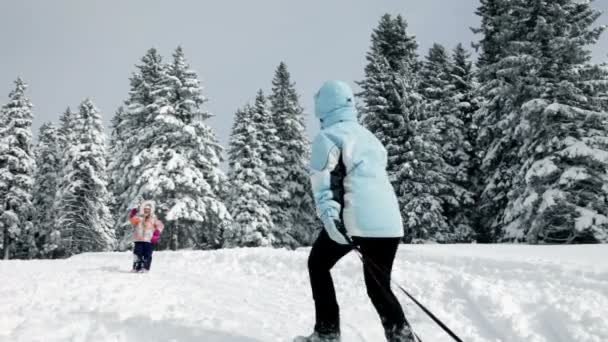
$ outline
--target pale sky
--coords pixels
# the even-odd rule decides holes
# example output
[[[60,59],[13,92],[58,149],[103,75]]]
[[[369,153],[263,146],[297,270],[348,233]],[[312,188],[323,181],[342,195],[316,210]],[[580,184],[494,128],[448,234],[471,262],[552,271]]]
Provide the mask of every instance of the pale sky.
[[[234,111],[255,97],[257,89],[262,88],[269,93],[274,70],[281,60],[286,62],[301,96],[301,102],[310,116],[307,121],[309,133],[316,131],[318,126],[312,116],[312,94],[326,79],[341,79],[351,83],[362,78],[366,52],[369,48],[371,32],[383,13],[400,14],[409,22],[409,32],[417,37],[422,56],[435,41],[451,48],[461,41],[469,48],[471,42],[477,39],[468,28],[478,26],[478,18],[474,13],[479,0],[317,0],[297,1],[275,0],[170,1],[150,0],[106,0],[102,1],[64,0],[5,0],[0,2],[0,104],[5,103],[16,77],[21,76],[29,85],[28,95],[34,105],[34,127],[36,135],[41,122],[56,120],[68,105],[75,109],[84,97],[91,97],[100,109],[107,125],[116,110],[128,96],[130,75],[148,48],[156,47],[167,61],[178,44],[182,46],[192,67],[197,71],[209,101],[205,107],[217,116],[209,121],[225,145],[229,135]],[[595,61],[608,61],[608,33],[593,50]],[[593,6],[605,12],[608,8],[608,0],[596,0]],[[608,24],[608,14],[599,19],[599,24]]]

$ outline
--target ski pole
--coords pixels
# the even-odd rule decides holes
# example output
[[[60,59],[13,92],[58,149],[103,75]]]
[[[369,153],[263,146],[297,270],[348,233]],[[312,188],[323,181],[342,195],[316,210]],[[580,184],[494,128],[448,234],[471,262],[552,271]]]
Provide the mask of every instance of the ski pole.
[[[458,342],[464,342],[459,337],[428,309],[399,284],[391,278],[391,282],[395,285],[407,296],[426,314],[438,325],[451,337]],[[360,247],[356,245],[350,237],[346,233],[342,232],[346,239],[349,244],[358,252],[358,256],[362,261],[365,265],[365,256]],[[367,257],[368,263],[374,267],[379,271],[384,273],[388,272],[374,262],[371,258]],[[378,281],[372,273],[372,275],[375,279],[378,283]],[[420,341],[420,339],[416,334],[416,338]]]

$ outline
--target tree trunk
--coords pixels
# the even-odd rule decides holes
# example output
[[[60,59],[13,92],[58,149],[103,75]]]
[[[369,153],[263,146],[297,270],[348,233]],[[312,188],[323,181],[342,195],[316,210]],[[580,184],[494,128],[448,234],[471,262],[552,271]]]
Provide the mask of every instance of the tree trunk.
[[[178,222],[176,219],[175,224],[172,230],[171,243],[171,249],[175,251],[178,249],[178,233],[179,229]]]
[[[9,253],[10,249],[9,246],[10,242],[9,235],[8,227],[6,227],[4,228],[3,237],[4,237],[3,241],[3,245],[4,257],[3,255],[4,260],[9,260]]]

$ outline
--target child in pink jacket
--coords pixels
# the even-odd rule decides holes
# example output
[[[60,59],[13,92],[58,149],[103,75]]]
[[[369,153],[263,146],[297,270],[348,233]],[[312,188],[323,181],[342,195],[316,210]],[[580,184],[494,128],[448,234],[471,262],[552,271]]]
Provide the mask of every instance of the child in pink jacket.
[[[132,209],[129,215],[129,219],[134,228],[134,255],[133,272],[146,272],[150,270],[152,260],[153,244],[157,243],[164,228],[163,224],[154,213],[155,209],[154,201],[145,201],[140,205],[139,212],[137,208]]]

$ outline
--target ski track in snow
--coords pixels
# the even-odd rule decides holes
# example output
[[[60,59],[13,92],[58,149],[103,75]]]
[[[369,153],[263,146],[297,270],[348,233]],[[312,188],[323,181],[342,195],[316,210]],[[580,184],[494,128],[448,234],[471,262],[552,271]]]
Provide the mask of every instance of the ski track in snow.
[[[226,341],[231,342],[290,341],[294,336],[311,333],[314,315],[306,268],[308,249],[293,251],[278,249],[243,249],[204,251],[155,252],[152,271],[146,275],[129,273],[131,253],[96,253],[79,255],[66,260],[0,261],[0,341],[102,341],[106,342],[149,341]],[[401,245],[392,278],[407,289],[467,342],[606,342],[608,338],[608,245],[575,246],[457,245]],[[337,264],[332,272],[341,309],[343,342],[373,342],[384,341],[380,322],[366,294],[360,260],[353,252]],[[403,294],[395,288],[409,320],[423,342],[442,342],[452,340]]]

